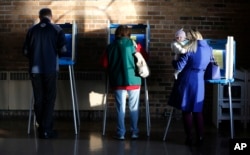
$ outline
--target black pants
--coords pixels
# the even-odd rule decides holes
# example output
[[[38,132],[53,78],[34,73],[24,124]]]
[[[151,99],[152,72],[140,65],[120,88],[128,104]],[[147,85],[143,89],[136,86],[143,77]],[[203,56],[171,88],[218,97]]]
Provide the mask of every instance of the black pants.
[[[53,114],[56,97],[57,76],[57,73],[53,73],[49,74],[31,74],[31,78],[34,96],[35,103],[34,104],[34,109],[36,117],[36,120],[39,125],[39,131],[44,132],[51,132],[53,128]]]
[[[183,117],[184,128],[188,139],[191,139],[192,137],[192,132],[193,122],[194,122],[197,138],[198,139],[203,138],[204,128],[203,116],[202,112],[187,112],[183,111],[182,113]]]

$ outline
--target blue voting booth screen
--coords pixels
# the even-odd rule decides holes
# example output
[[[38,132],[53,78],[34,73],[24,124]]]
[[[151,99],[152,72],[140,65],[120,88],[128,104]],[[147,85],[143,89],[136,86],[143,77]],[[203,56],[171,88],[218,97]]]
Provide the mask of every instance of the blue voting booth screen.
[[[65,57],[72,58],[72,34],[73,36],[72,31],[72,27],[73,25],[69,23],[64,23],[66,24],[58,24],[63,30],[64,31],[67,44],[66,43],[67,51],[67,52],[63,54],[62,53],[62,57]]]
[[[62,54],[61,56],[63,57],[67,57],[71,58],[72,56],[72,34],[65,34],[67,45],[66,43],[67,51],[67,52]]]

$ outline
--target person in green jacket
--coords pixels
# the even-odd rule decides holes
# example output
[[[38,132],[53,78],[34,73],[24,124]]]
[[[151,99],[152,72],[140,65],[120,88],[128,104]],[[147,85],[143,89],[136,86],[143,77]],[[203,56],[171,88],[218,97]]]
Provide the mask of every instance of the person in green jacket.
[[[117,128],[115,138],[120,140],[124,140],[126,131],[125,122],[126,101],[128,98],[128,103],[130,114],[130,130],[132,139],[137,139],[139,131],[138,126],[139,111],[138,109],[139,107],[140,89],[142,81],[141,77],[137,74],[136,67],[135,61],[136,61],[134,54],[136,53],[136,48],[134,45],[133,41],[130,37],[130,29],[125,25],[121,25],[116,28],[115,34],[115,40],[106,47],[105,54],[104,58],[106,63],[102,65],[107,68],[110,84],[111,87],[114,91],[116,104],[117,116]]]

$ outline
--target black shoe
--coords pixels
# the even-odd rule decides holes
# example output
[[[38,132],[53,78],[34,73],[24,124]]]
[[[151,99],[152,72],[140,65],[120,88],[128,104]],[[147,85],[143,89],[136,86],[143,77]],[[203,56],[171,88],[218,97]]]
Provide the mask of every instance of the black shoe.
[[[42,133],[43,129],[39,126],[37,128],[38,133]]]
[[[185,142],[185,146],[186,145],[190,147],[192,146],[192,141],[193,143],[192,138],[186,138]]]
[[[203,137],[199,137],[196,141],[196,145],[197,147],[201,147],[203,145],[203,141],[204,141]]]
[[[50,139],[57,138],[58,135],[56,131],[52,130],[54,131],[48,132],[40,132],[39,134],[39,138],[44,139]]]

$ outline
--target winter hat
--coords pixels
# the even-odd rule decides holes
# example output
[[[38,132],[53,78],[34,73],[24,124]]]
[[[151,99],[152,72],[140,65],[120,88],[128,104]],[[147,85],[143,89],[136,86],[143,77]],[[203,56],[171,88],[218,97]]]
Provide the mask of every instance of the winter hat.
[[[175,34],[175,37],[179,37],[186,38],[186,34],[183,30],[183,28],[179,29]]]

